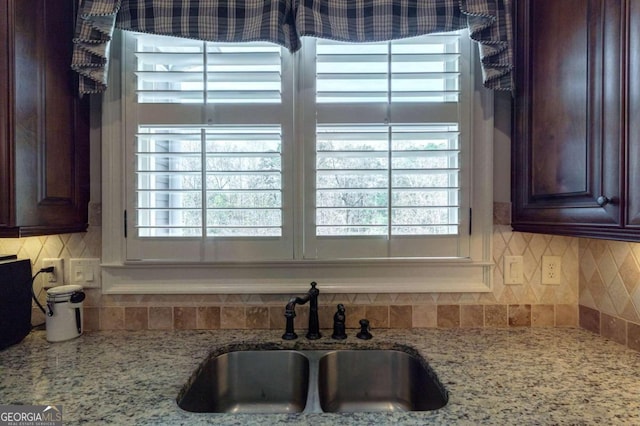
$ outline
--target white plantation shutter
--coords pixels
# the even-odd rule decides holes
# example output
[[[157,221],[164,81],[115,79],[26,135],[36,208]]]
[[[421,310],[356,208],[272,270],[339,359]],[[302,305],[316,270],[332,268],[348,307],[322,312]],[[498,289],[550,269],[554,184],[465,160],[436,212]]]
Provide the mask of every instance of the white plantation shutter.
[[[305,124],[305,138],[315,142],[307,152],[307,161],[316,165],[316,180],[307,184],[307,192],[316,192],[315,202],[307,199],[307,237],[304,256],[310,258],[425,257],[465,257],[469,252],[469,188],[470,170],[463,167],[461,152],[469,150],[468,109],[464,102],[470,98],[471,83],[467,67],[460,57],[470,46],[458,32],[379,43],[348,44],[327,40],[309,40],[304,47],[315,55],[306,57],[305,87],[313,87],[305,99],[305,108],[316,112],[304,114],[307,119],[315,119],[315,126]]]
[[[468,63],[461,59],[471,51],[466,35],[447,33],[381,43],[349,44],[326,40],[307,39],[296,57],[269,43],[220,44],[142,34],[126,34],[126,109],[127,125],[128,191],[127,256],[128,260],[223,261],[231,262],[318,259],[421,258],[464,258],[469,256],[470,184],[470,121],[471,75]]]
[[[144,34],[128,34],[125,39],[129,47],[128,65],[134,68],[130,82],[136,88],[127,114],[135,118],[126,131],[133,136],[129,145],[133,168],[128,215],[127,255],[129,259],[173,259],[195,261],[245,261],[286,259],[291,258],[292,212],[283,205],[291,202],[290,178],[283,177],[283,169],[292,156],[282,148],[292,133],[291,103],[292,95],[290,86],[282,83],[286,65],[280,47],[266,43],[222,44]]]

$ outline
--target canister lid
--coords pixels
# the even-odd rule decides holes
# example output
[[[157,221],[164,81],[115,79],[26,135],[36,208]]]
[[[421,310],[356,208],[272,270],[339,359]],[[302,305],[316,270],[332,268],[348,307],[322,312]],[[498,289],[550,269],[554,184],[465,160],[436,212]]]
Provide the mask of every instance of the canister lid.
[[[82,291],[82,286],[80,285],[72,284],[70,285],[65,285],[61,286],[53,287],[47,290],[47,295],[57,296],[62,295],[71,294],[77,291]]]

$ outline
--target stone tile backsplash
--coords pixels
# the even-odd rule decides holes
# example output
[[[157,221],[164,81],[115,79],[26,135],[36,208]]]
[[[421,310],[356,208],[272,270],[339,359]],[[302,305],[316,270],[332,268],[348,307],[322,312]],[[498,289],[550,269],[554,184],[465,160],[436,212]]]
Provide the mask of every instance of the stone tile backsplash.
[[[344,303],[347,309],[347,328],[357,329],[359,319],[368,317],[373,328],[490,327],[524,327],[581,326],[636,349],[640,346],[640,244],[512,232],[509,223],[509,203],[496,203],[494,210],[493,260],[495,264],[493,292],[487,293],[345,294],[321,294],[320,319],[323,328],[330,328],[336,303]],[[87,289],[84,314],[86,330],[109,329],[212,329],[223,328],[260,329],[284,329],[283,309],[290,295],[236,295],[102,295],[99,290]],[[39,268],[43,258],[58,257],[65,259],[80,257],[101,257],[101,226],[91,226],[87,233],[0,240],[0,253],[17,253],[20,258],[31,258],[34,271]],[[562,260],[562,280],[560,285],[541,285],[541,260],[544,255],[560,256]],[[524,284],[505,286],[503,276],[503,258],[507,255],[522,256],[524,261]],[[296,328],[302,329],[308,317],[307,306],[297,309]],[[34,287],[40,300],[45,301],[44,280],[38,280]],[[38,310],[34,310],[34,325],[44,319]]]
[[[640,243],[632,243],[591,239],[579,239],[579,326],[636,350],[640,352]]]

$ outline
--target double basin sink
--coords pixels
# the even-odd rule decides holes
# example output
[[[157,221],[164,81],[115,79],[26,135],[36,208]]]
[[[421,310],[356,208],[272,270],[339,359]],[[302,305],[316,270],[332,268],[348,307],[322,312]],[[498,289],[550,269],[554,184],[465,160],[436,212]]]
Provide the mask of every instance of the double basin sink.
[[[179,407],[187,411],[217,413],[323,413],[414,411],[436,410],[446,405],[448,398],[447,393],[425,361],[413,355],[398,350],[252,350],[228,352],[208,359],[200,366],[180,393],[177,400]]]

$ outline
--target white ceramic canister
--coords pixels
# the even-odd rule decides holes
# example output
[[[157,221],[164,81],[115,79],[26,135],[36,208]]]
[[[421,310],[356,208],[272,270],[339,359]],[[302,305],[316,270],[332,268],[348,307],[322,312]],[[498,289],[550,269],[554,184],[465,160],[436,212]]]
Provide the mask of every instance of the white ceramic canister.
[[[59,342],[76,338],[82,334],[82,306],[85,295],[80,285],[65,285],[56,287],[47,290],[46,338],[50,342]]]

